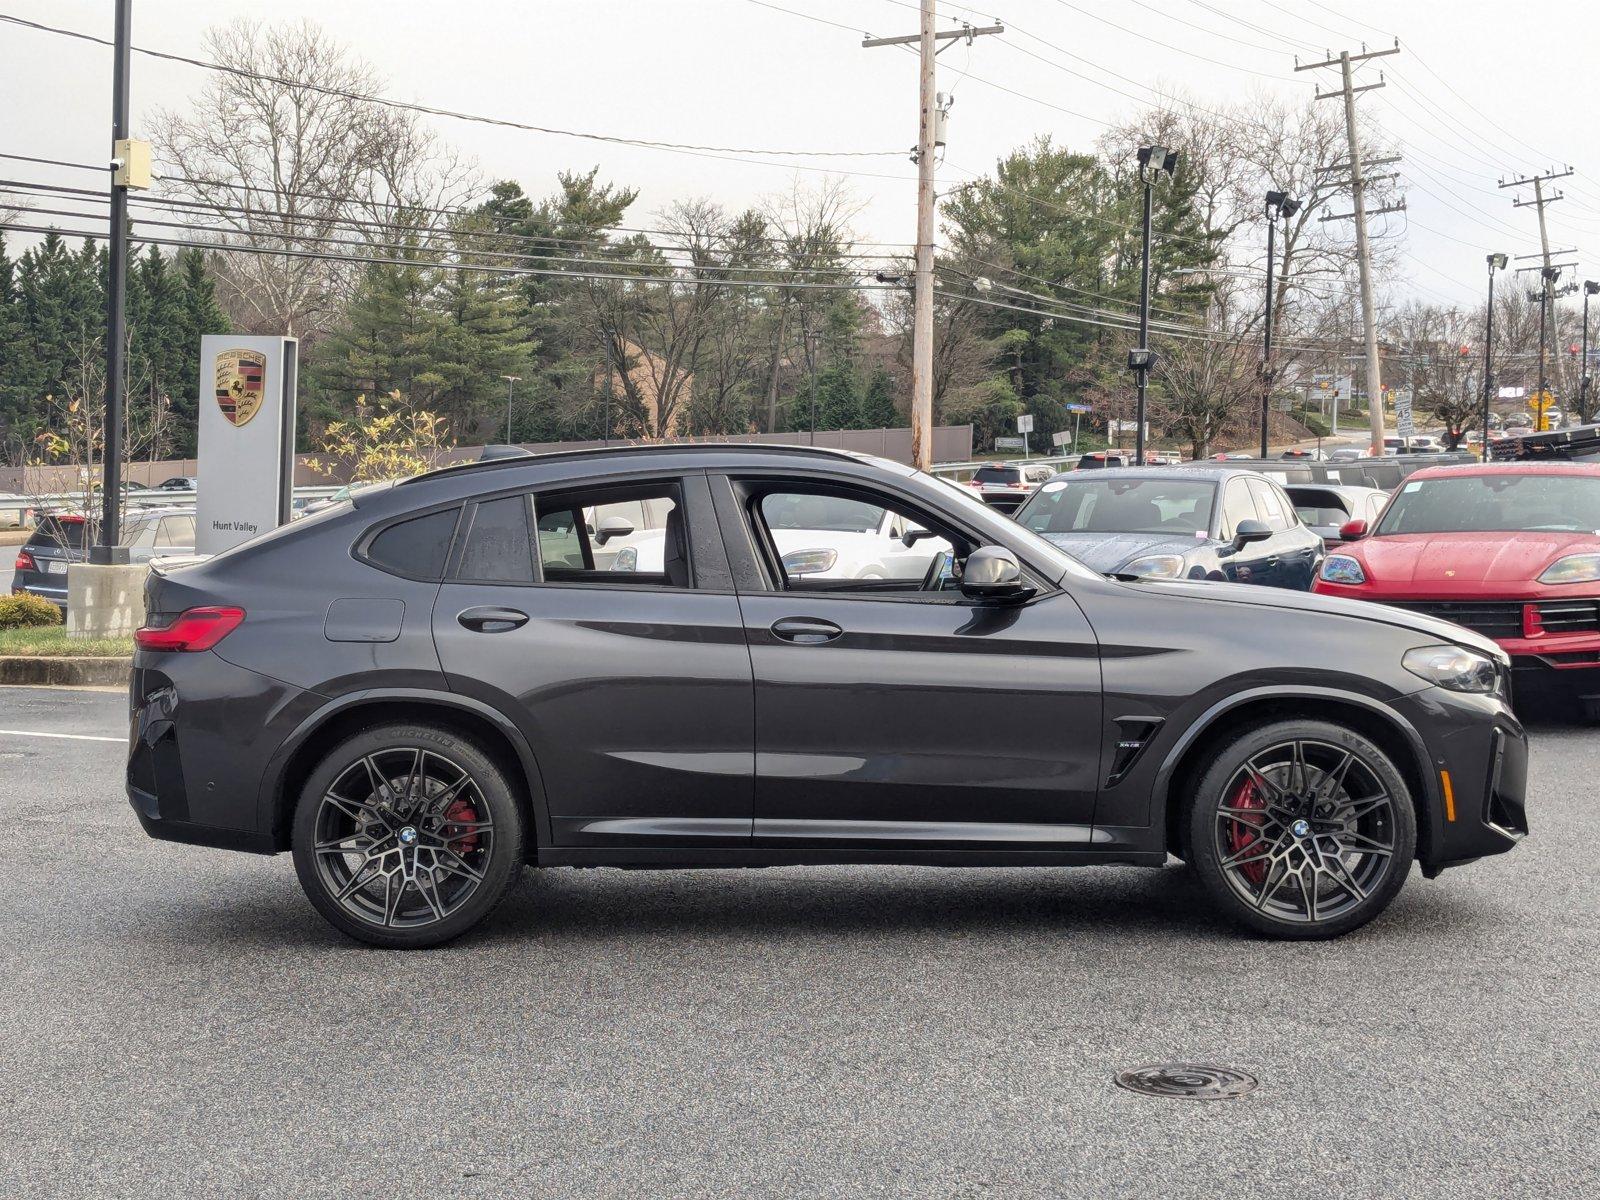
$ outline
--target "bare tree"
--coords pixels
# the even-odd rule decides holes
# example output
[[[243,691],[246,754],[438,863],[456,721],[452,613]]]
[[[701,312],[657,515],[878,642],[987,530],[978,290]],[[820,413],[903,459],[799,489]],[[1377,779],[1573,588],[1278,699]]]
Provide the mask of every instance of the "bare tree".
[[[314,337],[324,331],[344,297],[347,271],[324,259],[226,252],[225,246],[327,250],[319,238],[360,238],[340,222],[352,216],[429,231],[438,225],[438,214],[425,212],[465,198],[477,183],[472,169],[409,114],[372,103],[381,83],[372,70],[310,22],[267,26],[243,18],[204,35],[211,59],[239,70],[218,73],[185,114],[165,110],[156,117],[155,136],[171,188],[202,204],[206,229],[216,230],[218,299],[240,329]],[[397,231],[367,227],[367,241],[394,243]]]

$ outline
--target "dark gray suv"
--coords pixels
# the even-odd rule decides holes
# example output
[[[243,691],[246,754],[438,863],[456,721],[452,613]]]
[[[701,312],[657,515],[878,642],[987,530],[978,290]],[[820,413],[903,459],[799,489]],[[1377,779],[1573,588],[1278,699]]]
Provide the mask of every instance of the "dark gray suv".
[[[451,468],[357,496],[199,565],[152,573],[133,677],[128,793],[150,835],[268,854],[290,850],[309,899],[340,930],[394,948],[437,944],[474,926],[503,898],[524,865],[653,868],[883,862],[953,865],[1194,864],[1218,906],[1256,930],[1283,937],[1336,936],[1381,912],[1419,858],[1425,873],[1511,848],[1524,833],[1525,737],[1506,700],[1507,659],[1490,641],[1454,625],[1381,606],[1227,583],[1107,579],[955,487],[877,459],[805,448],[700,445],[615,449],[505,460]],[[891,577],[847,577],[824,569],[861,535],[805,519],[840,497],[893,515],[903,552]],[[664,513],[659,539],[625,571],[596,560],[598,512],[632,500]]]

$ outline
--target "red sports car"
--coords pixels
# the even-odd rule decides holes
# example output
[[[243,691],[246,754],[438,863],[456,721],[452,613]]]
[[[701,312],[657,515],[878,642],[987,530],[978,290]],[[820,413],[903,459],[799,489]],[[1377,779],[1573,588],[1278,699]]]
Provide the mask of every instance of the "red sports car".
[[[1430,467],[1413,473],[1397,490],[1373,528],[1354,520],[1340,530],[1345,544],[1327,557],[1313,589],[1319,593],[1382,602],[1448,619],[1493,638],[1512,656],[1518,684],[1534,690],[1562,690],[1581,704],[1591,718],[1600,719],[1600,464],[1547,462]]]

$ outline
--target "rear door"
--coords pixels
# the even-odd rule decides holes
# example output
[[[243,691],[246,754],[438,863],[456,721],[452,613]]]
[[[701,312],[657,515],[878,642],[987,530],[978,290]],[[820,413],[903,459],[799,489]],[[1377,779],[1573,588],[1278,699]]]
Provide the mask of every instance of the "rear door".
[[[520,726],[535,751],[556,845],[745,844],[752,824],[753,752],[752,673],[741,620],[703,474],[683,474],[482,497],[470,506],[432,617],[435,640],[450,687],[502,711]],[[643,502],[665,512],[662,534],[672,547],[635,570],[597,568],[586,513]]]

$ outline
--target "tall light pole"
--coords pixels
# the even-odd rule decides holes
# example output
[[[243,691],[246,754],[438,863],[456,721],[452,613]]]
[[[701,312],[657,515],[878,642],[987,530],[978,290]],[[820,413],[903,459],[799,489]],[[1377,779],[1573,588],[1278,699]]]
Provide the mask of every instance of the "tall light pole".
[[[1483,401],[1482,424],[1484,443],[1483,461],[1488,462],[1491,456],[1489,434],[1491,411],[1491,402],[1494,395],[1494,384],[1492,366],[1492,344],[1494,324],[1494,287],[1496,271],[1505,269],[1508,263],[1508,255],[1501,253],[1492,253],[1486,256],[1488,271],[1488,296],[1487,300],[1483,374]]]
[[[1148,376],[1157,358],[1148,346],[1154,179],[1151,171],[1164,171],[1169,177],[1174,174],[1178,160],[1178,152],[1158,145],[1140,147],[1137,153],[1139,175],[1143,188],[1142,244],[1138,347],[1129,352],[1129,367],[1135,372],[1137,393],[1135,420],[1135,465],[1143,465],[1145,461],[1147,390]]]
[[[89,561],[98,564],[128,563],[129,549],[120,545],[120,531],[123,434],[126,402],[125,357],[126,323],[126,270],[128,247],[129,128],[131,37],[131,0],[115,0],[112,115],[114,157],[110,189],[106,369],[106,411],[103,426],[102,477],[102,516],[98,540],[90,547]],[[86,449],[92,461],[92,443]]]
[[[1590,387],[1589,358],[1589,297],[1600,292],[1600,281],[1586,280],[1583,284],[1584,295],[1582,325],[1582,351],[1580,365],[1579,411],[1580,421],[1587,423],[1590,418],[1588,395]]]
[[[815,330],[806,330],[803,335],[807,357],[810,380],[810,443],[814,446],[817,426],[817,366],[816,362],[820,339],[820,335]]]
[[[1265,213],[1268,225],[1267,242],[1266,295],[1265,301],[1260,442],[1260,457],[1265,460],[1268,456],[1270,397],[1274,380],[1272,339],[1273,335],[1275,290],[1274,263],[1276,219],[1281,216],[1286,223],[1302,205],[1281,190],[1270,190],[1265,195]],[[1286,251],[1285,275],[1289,267]]]
[[[512,444],[512,408],[514,383],[523,378],[515,375],[504,375],[500,377],[508,382],[507,406],[507,423],[506,444]]]

